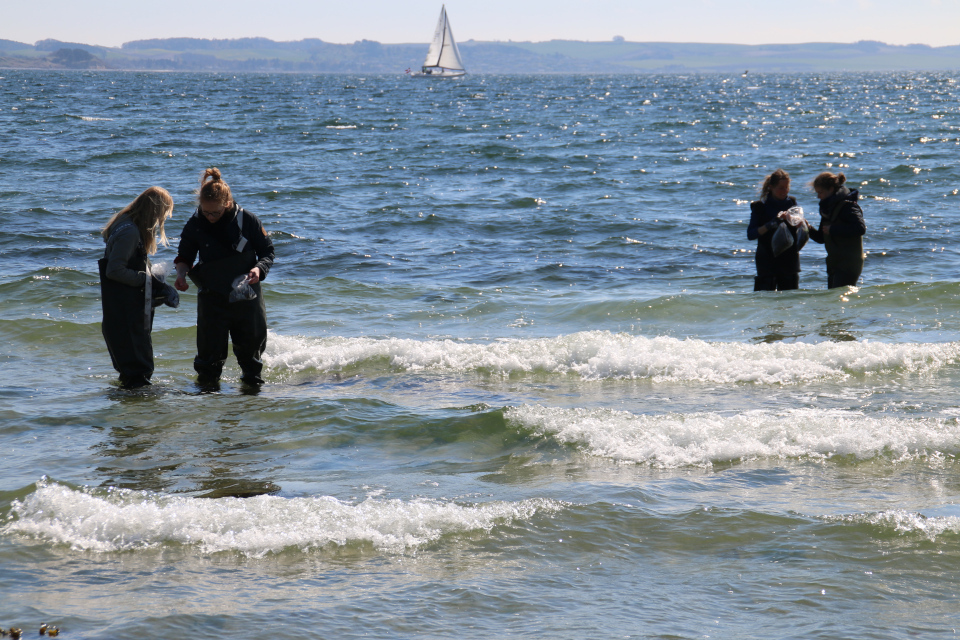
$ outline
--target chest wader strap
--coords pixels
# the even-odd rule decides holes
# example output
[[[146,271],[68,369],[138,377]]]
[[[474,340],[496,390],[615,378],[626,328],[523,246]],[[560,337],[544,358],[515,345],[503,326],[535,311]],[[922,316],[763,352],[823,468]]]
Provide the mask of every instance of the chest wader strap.
[[[152,268],[148,257],[145,266],[145,283],[144,290],[145,294],[144,305],[144,327],[145,331],[149,332],[151,328],[152,302]]]
[[[238,226],[240,232],[240,236],[238,242],[234,248],[237,252],[242,253],[244,248],[247,244],[247,240],[243,233],[243,209],[238,206],[237,214],[236,218]]]

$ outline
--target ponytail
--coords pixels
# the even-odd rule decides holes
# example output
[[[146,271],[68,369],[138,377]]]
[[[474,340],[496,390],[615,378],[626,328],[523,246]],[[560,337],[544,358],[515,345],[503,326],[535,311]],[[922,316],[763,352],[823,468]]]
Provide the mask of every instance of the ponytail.
[[[824,191],[836,192],[840,187],[844,185],[846,178],[843,173],[838,174],[834,174],[830,172],[821,172],[814,180],[812,185],[815,190]]]
[[[200,186],[197,192],[199,202],[216,202],[224,206],[228,206],[232,201],[232,193],[227,183],[223,181],[220,170],[216,167],[206,168],[201,175],[200,180]]]

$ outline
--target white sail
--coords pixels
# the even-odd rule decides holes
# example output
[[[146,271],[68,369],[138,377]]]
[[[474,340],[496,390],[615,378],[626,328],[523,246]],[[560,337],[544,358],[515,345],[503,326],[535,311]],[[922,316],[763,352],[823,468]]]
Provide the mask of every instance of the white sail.
[[[466,73],[452,31],[444,6],[443,5],[434,36],[423,64],[422,73],[414,75],[421,76],[425,75],[432,76],[458,76]]]

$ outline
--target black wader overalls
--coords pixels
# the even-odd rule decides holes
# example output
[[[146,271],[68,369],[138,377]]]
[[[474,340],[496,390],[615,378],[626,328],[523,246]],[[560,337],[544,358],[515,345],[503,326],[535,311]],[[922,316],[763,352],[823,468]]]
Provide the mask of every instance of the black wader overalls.
[[[148,385],[154,371],[153,351],[151,333],[154,313],[151,305],[148,313],[145,309],[145,286],[135,287],[108,278],[106,274],[107,256],[98,261],[100,276],[103,317],[102,332],[114,367],[120,374],[119,378],[122,386],[130,388]],[[130,270],[147,272],[147,254],[141,241],[127,265]]]
[[[198,354],[193,363],[202,383],[211,383],[219,380],[225,362],[228,356],[228,336],[233,345],[233,350],[242,371],[242,381],[253,384],[262,384],[261,372],[263,367],[261,356],[266,347],[267,333],[266,310],[260,284],[251,285],[257,295],[255,299],[230,302],[229,297],[232,283],[237,276],[247,273],[256,265],[257,259],[254,251],[250,250],[209,263],[203,263],[190,271],[190,278],[201,288],[198,297],[197,336]]]
[[[251,286],[256,293],[256,299],[230,302],[229,297],[234,279],[249,272],[258,263],[257,254],[242,234],[244,211],[238,207],[237,224],[241,230],[240,240],[235,246],[227,248],[226,256],[214,260],[201,262],[189,272],[189,276],[198,287],[197,346],[198,352],[193,365],[199,376],[198,382],[209,384],[218,381],[228,354],[228,336],[233,345],[233,350],[242,371],[242,382],[261,385],[262,362],[261,357],[266,348],[267,334],[266,310],[260,283]]]

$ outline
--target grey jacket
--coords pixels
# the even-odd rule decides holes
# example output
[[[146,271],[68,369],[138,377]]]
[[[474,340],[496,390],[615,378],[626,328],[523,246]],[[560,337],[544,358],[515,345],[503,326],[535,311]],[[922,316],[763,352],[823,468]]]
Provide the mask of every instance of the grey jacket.
[[[147,274],[143,271],[137,271],[127,268],[129,263],[141,242],[141,238],[138,227],[126,216],[121,216],[112,227],[110,234],[106,241],[106,247],[104,256],[107,260],[106,277],[126,285],[134,287],[144,286]]]

